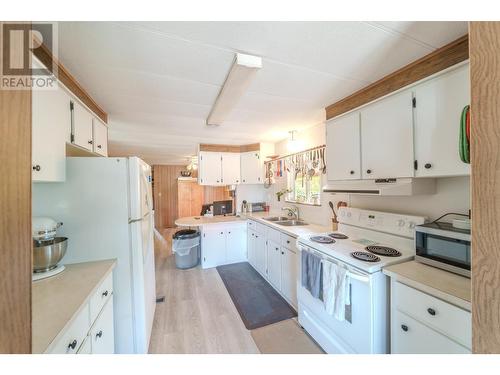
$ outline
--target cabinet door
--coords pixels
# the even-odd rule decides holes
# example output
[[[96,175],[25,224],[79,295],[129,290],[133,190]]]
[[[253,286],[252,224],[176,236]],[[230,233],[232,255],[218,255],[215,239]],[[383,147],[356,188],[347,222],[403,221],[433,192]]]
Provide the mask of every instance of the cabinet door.
[[[256,255],[255,251],[256,245],[256,232],[253,230],[248,230],[247,238],[248,256],[248,260],[251,265],[255,268],[256,268]]]
[[[392,326],[391,353],[396,354],[463,354],[470,353],[470,350],[458,344],[447,337],[435,331],[423,324],[401,312],[396,310],[392,317]]]
[[[267,247],[267,275],[270,282],[277,290],[281,290],[281,258],[282,260],[280,245],[274,241],[268,240]]]
[[[245,152],[241,154],[241,183],[246,184],[259,184],[263,182],[263,164],[262,164],[259,151],[253,151],[249,152]]]
[[[199,152],[199,183],[202,185],[221,185],[222,175],[222,170],[221,153],[217,152]]]
[[[470,96],[469,65],[467,64],[459,68],[436,78],[423,83],[415,88],[416,105],[415,112],[415,158],[418,162],[417,169],[415,173],[417,177],[427,177],[465,175],[470,175],[470,165],[462,162],[459,156],[459,137],[461,113],[464,107],[470,103]]]
[[[211,228],[206,228],[206,225],[203,229],[203,234],[201,246],[202,256],[202,264],[203,268],[210,268],[218,266],[226,263],[226,240],[224,231],[221,227]]]
[[[92,340],[92,354],[114,354],[114,330],[113,307],[113,298],[110,298],[103,308],[100,314],[96,320],[90,332],[90,336]]]
[[[65,180],[66,142],[69,141],[68,136],[71,126],[70,96],[60,87],[55,90],[32,90],[32,165],[33,163],[32,175],[33,181],[48,181],[61,182]]]
[[[413,128],[412,91],[405,91],[381,100],[361,110],[361,144],[362,166],[362,179],[368,179],[406,177],[414,177]]]
[[[255,241],[255,249],[254,247],[256,268],[261,274],[265,276],[266,274],[267,251],[266,246],[266,240],[264,236],[256,232],[255,236],[256,240]]]
[[[222,177],[221,181],[224,185],[235,184],[240,184],[240,153],[221,153],[222,167]]]
[[[282,277],[281,290],[284,296],[291,302],[293,306],[297,307],[297,287],[298,265],[298,261],[297,252],[288,248],[282,247],[281,253],[282,259],[281,265],[282,267]]]
[[[93,151],[98,154],[103,156],[107,156],[108,129],[106,125],[97,118],[93,118]]]
[[[90,151],[93,151],[93,136],[92,132],[93,126],[93,117],[91,113],[85,109],[82,105],[75,101],[73,101],[73,113],[72,117],[73,121],[72,123],[73,143]]]
[[[227,259],[226,263],[234,263],[243,262],[247,260],[247,236],[246,225],[247,224],[243,223],[228,227],[226,231],[226,251]]]
[[[327,149],[326,147],[327,175],[329,181],[340,180],[348,180],[361,178],[360,119],[360,112],[356,112],[331,120],[327,124],[326,129]]]

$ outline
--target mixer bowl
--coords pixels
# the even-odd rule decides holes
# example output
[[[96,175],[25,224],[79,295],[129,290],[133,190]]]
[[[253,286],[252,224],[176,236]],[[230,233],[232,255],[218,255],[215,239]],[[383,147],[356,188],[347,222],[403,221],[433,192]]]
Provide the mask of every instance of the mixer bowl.
[[[54,239],[41,241],[35,240],[33,242],[33,272],[36,273],[45,272],[54,269],[64,256],[67,249],[68,239],[65,237],[55,237]]]

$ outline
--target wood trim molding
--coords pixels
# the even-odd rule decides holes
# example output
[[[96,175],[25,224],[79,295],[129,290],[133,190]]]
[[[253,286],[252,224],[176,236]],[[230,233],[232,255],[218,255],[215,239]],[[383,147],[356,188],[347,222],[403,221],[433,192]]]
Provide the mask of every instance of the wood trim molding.
[[[45,66],[50,67],[57,64],[57,72],[56,77],[77,97],[92,111],[103,121],[107,124],[108,115],[87,92],[71,74],[64,66],[64,65],[53,56],[51,51],[43,43],[39,47],[33,50],[35,55]]]
[[[32,171],[31,160],[31,90],[20,91],[8,90],[0,90],[0,175],[2,179],[0,193],[0,274],[0,353],[31,353],[31,310],[32,256],[31,213],[31,175]],[[23,44],[21,38],[11,44],[12,56],[22,58],[23,50]],[[0,39],[2,24],[0,21]]]
[[[458,39],[409,64],[362,89],[343,99],[325,108],[327,120],[340,115],[393,92],[418,81],[438,72],[468,59],[469,57],[469,37],[466,35]]]
[[[471,102],[471,155],[472,245],[472,348],[474,353],[500,353],[500,261],[498,254],[500,239],[500,152],[500,135],[499,131],[500,115],[498,104],[500,100],[500,61],[498,53],[500,49],[500,22],[469,22],[470,40]]]
[[[209,144],[199,144],[199,151],[216,152],[228,152],[237,153],[255,151],[260,151],[260,143],[254,143],[256,144],[240,145],[231,145]]]

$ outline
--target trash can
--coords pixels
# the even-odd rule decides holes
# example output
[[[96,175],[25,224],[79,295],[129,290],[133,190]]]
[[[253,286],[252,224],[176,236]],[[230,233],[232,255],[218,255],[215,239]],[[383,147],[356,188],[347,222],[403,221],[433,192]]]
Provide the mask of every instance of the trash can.
[[[200,232],[190,229],[185,229],[176,232],[173,237],[173,245],[172,250],[175,255],[175,259],[176,267],[180,269],[186,269],[194,267],[198,265],[200,256]]]

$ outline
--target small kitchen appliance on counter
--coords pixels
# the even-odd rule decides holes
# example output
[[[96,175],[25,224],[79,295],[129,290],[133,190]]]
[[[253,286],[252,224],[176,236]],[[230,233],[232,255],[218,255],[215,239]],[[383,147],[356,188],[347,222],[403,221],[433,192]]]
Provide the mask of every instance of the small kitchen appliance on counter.
[[[33,273],[32,280],[35,281],[56,275],[64,270],[64,266],[59,264],[66,253],[68,240],[66,237],[57,237],[57,229],[63,224],[57,222],[51,218],[47,217],[33,217],[32,222],[33,250]]]

